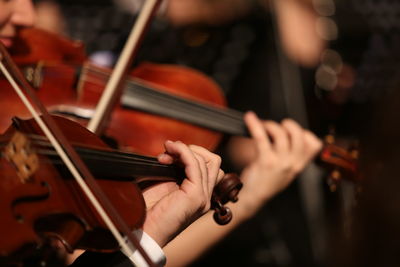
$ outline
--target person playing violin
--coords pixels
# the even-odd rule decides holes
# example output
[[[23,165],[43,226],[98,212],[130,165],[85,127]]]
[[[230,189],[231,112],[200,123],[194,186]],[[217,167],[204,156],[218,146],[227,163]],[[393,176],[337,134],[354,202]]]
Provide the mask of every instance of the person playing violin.
[[[245,121],[252,137],[247,139],[242,138],[234,140],[232,149],[240,150],[244,153],[236,153],[236,163],[245,166],[240,176],[243,186],[239,196],[239,201],[228,205],[234,215],[232,221],[227,225],[223,227],[213,224],[212,219],[212,214],[208,213],[196,221],[167,245],[164,249],[168,259],[167,266],[186,266],[200,256],[242,223],[254,216],[261,207],[278,193],[286,188],[305,167],[321,148],[321,142],[309,131],[301,128],[294,120],[286,119],[281,124],[271,121],[260,121],[254,113],[248,112],[245,116]],[[179,252],[193,243],[197,244],[183,254]]]
[[[147,214],[143,229],[154,241],[145,236],[145,246],[149,246],[157,251],[157,245],[161,247],[165,246],[175,235],[181,231],[210,208],[210,201],[212,190],[219,180],[223,177],[224,173],[220,168],[221,158],[216,155],[203,148],[194,145],[188,146],[178,141],[177,142],[167,141],[165,144],[165,153],[161,154],[158,158],[161,163],[170,164],[174,162],[179,162],[184,166],[187,177],[180,186],[172,182],[167,182],[156,185],[143,192],[147,208]],[[34,10],[31,0],[0,0],[0,41],[8,48],[12,47],[14,38],[17,36],[19,29],[33,25],[34,19]],[[156,259],[161,263],[163,260],[162,252],[161,255],[155,255]]]
[[[301,128],[297,123],[291,120],[285,120],[280,124],[270,121],[261,121],[252,113],[246,113],[245,118],[246,124],[252,136],[252,140],[244,141],[253,149],[247,150],[249,160],[241,175],[244,186],[239,202],[231,206],[235,216],[230,225],[222,227],[217,227],[207,214],[190,227],[174,240],[170,242],[175,236],[192,222],[209,209],[209,200],[211,189],[222,176],[223,172],[219,168],[220,158],[212,153],[200,147],[194,146],[187,146],[179,142],[169,142],[165,143],[166,153],[159,156],[160,162],[168,164],[175,160],[182,162],[185,166],[187,178],[181,186],[170,183],[163,183],[144,192],[145,201],[148,206],[148,215],[143,227],[144,231],[151,236],[160,247],[164,247],[171,265],[186,264],[205,249],[219,240],[240,223],[254,215],[261,206],[276,194],[285,188],[313,157],[321,147],[321,142],[310,132]],[[8,47],[12,46],[13,40],[17,35],[20,28],[32,25],[34,20],[33,6],[30,0],[0,0],[0,40]],[[181,248],[187,246],[188,242],[197,243],[197,248],[185,256],[181,254]],[[204,233],[207,233],[206,239]]]

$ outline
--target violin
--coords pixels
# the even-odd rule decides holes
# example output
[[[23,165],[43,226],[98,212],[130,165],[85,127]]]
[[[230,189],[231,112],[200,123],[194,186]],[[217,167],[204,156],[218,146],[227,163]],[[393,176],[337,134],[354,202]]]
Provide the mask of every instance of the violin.
[[[81,192],[78,185],[68,172],[57,154],[33,120],[26,120],[14,119],[13,125],[1,136],[1,172],[2,180],[1,187],[2,203],[1,201],[2,225],[0,247],[0,255],[12,261],[16,260],[47,240],[58,239],[64,244],[67,250],[71,252],[78,247],[102,251],[118,250],[119,245],[112,236],[102,220]],[[145,204],[140,189],[133,183],[108,179],[111,174],[106,174],[96,181],[127,224],[132,229],[136,229],[142,226],[145,216]],[[93,163],[98,157],[101,161],[113,164],[124,165],[125,160],[119,159],[124,157],[109,149],[94,135],[75,123],[60,117],[56,119],[57,123],[69,140],[79,147],[78,151],[84,158],[88,158],[90,169],[95,169],[94,174],[98,174]],[[137,165],[143,162],[133,159]]]
[[[3,181],[0,188],[3,199],[0,210],[7,211],[2,216],[4,226],[1,231],[0,256],[9,256],[25,254],[47,239],[56,238],[62,242],[70,253],[76,248],[81,248],[99,251],[116,251],[119,246],[86,198],[82,196],[75,181],[71,179],[69,173],[56,153],[33,120],[22,120],[15,118],[11,127],[0,137],[2,154],[0,161]],[[97,136],[78,124],[61,117],[55,117],[56,122],[96,178],[101,188],[131,229],[136,229],[142,226],[145,215],[145,205],[141,191],[136,185],[143,189],[156,182],[163,181],[175,181],[179,183],[185,178],[184,170],[174,165],[162,165],[154,158],[118,151],[108,148]],[[229,200],[235,201],[238,193],[237,187],[228,193],[221,183],[214,191],[212,207],[217,210]],[[226,212],[221,219],[228,218]]]

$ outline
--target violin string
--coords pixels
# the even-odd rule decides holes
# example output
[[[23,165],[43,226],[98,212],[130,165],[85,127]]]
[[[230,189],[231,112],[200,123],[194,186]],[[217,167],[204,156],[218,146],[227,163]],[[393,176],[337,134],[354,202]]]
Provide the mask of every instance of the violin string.
[[[114,150],[110,151],[103,150],[90,148],[87,148],[76,146],[76,150],[81,154],[92,155],[96,155],[100,157],[111,158],[117,159],[125,162],[134,161],[142,163],[146,163],[150,165],[157,166],[166,166],[166,165],[159,163],[156,158],[137,154],[119,151]],[[45,147],[51,147],[46,138],[42,136],[38,135],[34,135],[30,134],[28,137],[32,139],[34,144],[39,145]]]
[[[110,72],[108,71],[101,70],[100,68],[93,65],[86,65],[84,70],[86,74],[91,74],[96,76],[100,78],[106,83],[110,76]]]
[[[148,103],[146,105],[141,102],[137,101],[145,110],[149,106],[154,105],[158,110],[162,108],[168,112],[178,112],[178,116],[182,116],[191,115],[190,122],[196,123],[201,126],[205,124],[209,126],[210,122],[218,131],[223,126],[233,133],[242,132],[244,128],[243,114],[235,111],[233,112],[229,111],[227,112],[221,111],[222,109],[190,101],[147,88],[143,88],[130,84],[128,88],[132,89],[126,93],[133,98],[142,100]]]
[[[158,97],[162,100],[168,102],[172,104],[181,104],[185,107],[200,108],[201,110],[208,111],[212,112],[212,115],[219,114],[235,120],[240,121],[243,115],[243,114],[237,111],[229,109],[223,108],[218,108],[209,104],[207,105],[200,102],[196,102],[185,98],[173,95],[150,88],[146,83],[139,80],[128,79],[128,88],[136,89],[138,88],[143,89],[137,92],[143,93],[144,96],[149,95],[153,95]],[[139,87],[135,87],[136,83],[140,85]]]
[[[128,157],[124,156],[116,155],[111,152],[103,152],[88,150],[84,151],[86,150],[77,149],[79,155],[80,154],[83,158],[88,159],[93,159],[104,160],[108,162],[117,162],[123,164],[138,164],[136,163],[144,164],[148,166],[158,166],[162,167],[167,166],[156,162],[143,160],[139,158],[133,157]],[[46,155],[49,156],[56,156],[55,151],[53,150],[45,150],[37,149],[36,151],[40,154]]]
[[[214,113],[226,114],[227,116],[240,121],[243,114],[238,111],[214,106],[211,104],[207,104],[200,102],[196,102],[186,98],[170,94],[167,92],[163,92],[152,88],[147,85],[145,81],[138,79],[128,79],[128,85],[136,86],[136,84],[140,85],[140,88],[145,89],[140,92],[149,93],[154,93],[158,96],[164,96],[167,98],[164,100],[168,101],[170,100],[182,103],[187,105],[201,108],[205,110],[209,109]]]
[[[158,162],[156,158],[130,153],[119,151],[109,151],[75,146],[76,149],[79,155],[86,159],[97,160],[105,160],[108,162],[112,162],[124,164],[141,164],[147,166],[157,167],[164,168],[168,168],[168,165],[162,164]],[[32,140],[32,144],[40,146],[41,147],[34,150],[39,154],[49,156],[57,156],[57,152],[54,150],[48,140],[44,136],[29,134],[25,135]],[[6,143],[1,143],[0,147],[3,147],[7,145]],[[1,158],[5,155],[1,154]],[[56,160],[51,162],[56,162]]]
[[[158,98],[157,104],[161,104],[167,108],[174,109],[180,109],[180,112],[190,113],[194,117],[202,116],[202,120],[214,121],[215,125],[225,124],[230,124],[233,129],[243,129],[243,114],[237,110],[219,108],[214,106],[196,102],[180,97],[173,96],[151,88],[138,80],[132,79],[127,79],[126,86],[128,88],[133,88],[139,92],[136,85],[140,84],[143,89],[138,93],[142,98],[151,97],[146,100],[155,105],[156,97]],[[86,66],[85,71],[85,80],[100,84],[98,77],[104,76],[104,82],[109,74],[92,66]],[[96,76],[95,80],[90,77]],[[201,122],[197,124],[201,124]]]
[[[117,166],[126,168],[129,167],[134,167],[138,165],[139,163],[141,166],[148,167],[162,167],[168,168],[168,166],[155,163],[155,162],[150,163],[146,162],[136,161],[132,161],[132,159],[114,158],[104,156],[96,154],[88,155],[84,154],[80,154],[85,162],[85,160],[90,160],[94,162],[111,164],[115,163],[116,164],[121,164]],[[50,156],[56,156],[58,155],[54,152],[56,151],[48,150],[37,150],[37,153],[41,155]],[[62,162],[58,160],[55,160],[51,159],[50,162],[58,164],[62,164]]]
[[[155,160],[152,161],[152,158],[148,157],[147,158],[143,156],[131,153],[125,153],[117,151],[114,151],[110,154],[108,154],[105,156],[110,157],[117,154],[121,157],[122,155],[130,159],[142,160],[144,163],[147,159],[147,162],[152,162]],[[30,134],[25,135],[32,140],[33,140],[33,144],[39,145],[43,147],[51,147],[51,145],[46,137],[38,135]],[[93,149],[87,151],[96,151],[96,153],[99,153],[103,151]],[[78,150],[83,151],[84,149],[78,147]],[[111,153],[109,152],[107,151],[107,153]]]
[[[103,153],[98,153],[98,151],[91,149],[77,149],[77,151],[83,160],[96,175],[102,177],[119,177],[119,179],[128,179],[138,183],[150,179],[144,177],[152,177],[153,181],[155,176],[164,181],[169,179],[166,178],[171,176],[170,181],[176,181],[176,178],[183,178],[182,175],[184,175],[183,169],[178,169],[174,166],[162,164],[155,161],[144,160],[141,157],[137,158],[137,155],[132,155],[123,153],[123,156],[116,155],[108,151],[100,151]],[[43,155],[47,157],[41,159],[41,164],[45,164],[47,163],[52,165],[65,166],[65,165],[58,155],[55,150],[45,144],[46,148],[36,148],[35,151],[38,155]],[[2,152],[0,158],[6,157]]]
[[[211,115],[215,115],[217,113],[231,117],[237,120],[242,121],[242,118],[243,114],[237,111],[228,109],[217,108],[210,106],[211,107],[206,106],[208,105],[200,104],[202,109],[208,110],[206,109],[210,108],[214,114]],[[88,74],[91,73],[98,76],[101,75],[107,75],[107,73],[103,71],[94,68],[90,68],[90,65],[86,70]],[[185,102],[183,103],[191,106],[195,105],[198,103],[182,98],[178,100]],[[141,82],[136,81],[133,79],[128,79],[127,83],[130,85],[139,83]],[[149,90],[153,91],[155,90],[147,87],[148,86],[143,86],[147,88],[145,89],[151,89]],[[164,99],[167,103],[169,99]],[[86,80],[91,80],[88,78],[86,78]],[[91,76],[87,76],[85,77],[89,77]]]
[[[119,180],[121,179],[130,181],[138,183],[145,181],[150,181],[154,182],[158,181],[169,181],[180,182],[184,177],[180,175],[184,173],[170,168],[166,169],[149,169],[148,167],[152,168],[154,166],[146,166],[142,164],[127,164],[125,163],[121,165],[120,162],[111,162],[107,159],[107,167],[104,166],[104,164],[100,165],[96,163],[89,161],[85,162],[91,171],[99,178],[115,180]],[[49,164],[53,166],[65,166],[62,160],[48,159],[41,159],[40,164]],[[5,170],[4,164],[0,164],[0,170]],[[15,176],[3,176],[3,178],[12,178]],[[118,168],[118,173],[115,172],[115,168]],[[0,155],[0,159],[5,156]],[[83,157],[84,161],[88,158]],[[158,165],[155,167],[159,167]]]
[[[82,71],[83,77],[82,81],[87,82],[91,82],[100,86],[104,85],[109,77],[109,73],[107,74],[106,72],[98,70],[99,71],[93,71],[90,65],[89,66],[85,65]],[[91,87],[90,90],[94,91],[93,87],[92,89]]]

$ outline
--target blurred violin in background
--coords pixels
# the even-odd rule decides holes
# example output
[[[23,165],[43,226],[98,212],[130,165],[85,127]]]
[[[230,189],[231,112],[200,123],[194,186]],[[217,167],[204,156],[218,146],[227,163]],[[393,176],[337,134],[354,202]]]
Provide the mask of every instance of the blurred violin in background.
[[[111,72],[109,69],[98,67],[85,61],[82,45],[37,29],[26,29],[21,32],[20,38],[11,52],[16,61],[22,68],[27,78],[36,89],[41,100],[52,113],[65,115],[85,123],[92,115]],[[120,107],[114,110],[106,131],[106,135],[115,137],[121,147],[145,154],[156,155],[162,152],[162,145],[166,139],[181,140],[186,143],[193,143],[213,150],[217,145],[222,135],[193,125]],[[222,93],[214,82],[201,73],[184,67],[147,64],[135,68],[125,84],[125,92],[141,90],[139,93],[145,98],[154,92],[165,91],[204,103],[215,105],[224,106],[226,102]],[[10,116],[4,113],[23,115],[19,109],[10,99],[16,97],[13,92],[11,95],[5,95],[0,99],[8,99],[6,103],[0,103],[8,106],[0,116],[0,129],[4,129],[9,122]],[[163,93],[157,102],[152,102],[157,95],[140,103],[144,106],[153,108],[165,100]],[[166,102],[169,112],[178,113],[190,113],[193,107],[189,106],[184,110],[173,110],[180,107],[173,103]],[[158,111],[168,116],[168,111],[160,106]],[[151,87],[155,84],[161,84],[155,90]],[[57,54],[55,47],[60,48]],[[146,80],[146,84],[140,80]]]

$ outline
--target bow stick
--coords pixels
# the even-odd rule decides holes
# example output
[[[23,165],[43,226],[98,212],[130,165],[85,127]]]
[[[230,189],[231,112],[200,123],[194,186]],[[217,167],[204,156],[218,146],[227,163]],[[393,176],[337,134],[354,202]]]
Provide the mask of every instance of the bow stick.
[[[120,97],[122,92],[122,84],[125,80],[124,77],[132,63],[143,37],[145,32],[148,28],[151,19],[160,5],[162,0],[147,0],[144,4],[125,45],[113,71],[97,106],[94,114],[87,127],[91,131],[97,134],[101,134],[110,116],[112,111]]]

